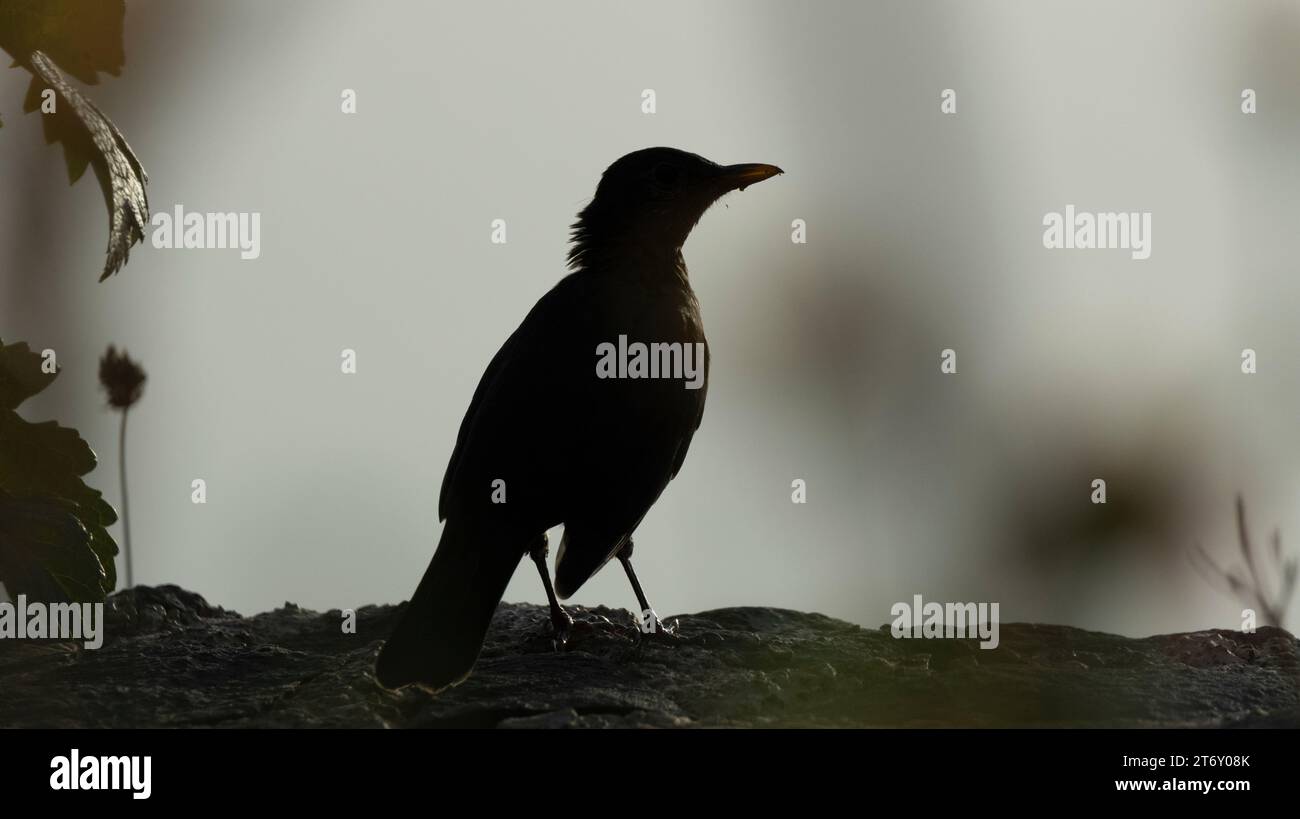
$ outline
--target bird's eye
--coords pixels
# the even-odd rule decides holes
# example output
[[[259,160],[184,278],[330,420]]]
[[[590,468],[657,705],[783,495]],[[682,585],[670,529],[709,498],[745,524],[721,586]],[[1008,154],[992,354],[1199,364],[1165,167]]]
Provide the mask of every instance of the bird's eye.
[[[679,181],[681,175],[679,169],[674,165],[667,163],[661,163],[654,168],[653,173],[654,181],[659,185],[666,188],[674,188]]]

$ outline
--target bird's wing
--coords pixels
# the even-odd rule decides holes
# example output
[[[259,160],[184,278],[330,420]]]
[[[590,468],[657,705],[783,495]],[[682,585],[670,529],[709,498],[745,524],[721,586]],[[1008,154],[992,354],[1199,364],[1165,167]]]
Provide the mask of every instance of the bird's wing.
[[[524,329],[522,324],[506,341],[494,356],[480,379],[459,429],[456,442],[445,473],[440,492],[438,512],[440,521],[445,520],[448,512],[448,496],[477,414],[478,409],[485,395],[496,381],[503,368],[505,362],[510,358],[520,332]]]
[[[581,300],[581,284],[572,273],[544,295],[497,352],[480,380],[461,425],[444,477],[439,500],[439,519],[445,519],[452,511],[455,495],[487,475],[519,477],[519,470],[510,467],[555,455],[552,451],[564,437],[568,419],[545,400],[546,392],[565,388],[577,370],[562,365],[574,355],[573,305]],[[472,489],[488,494],[488,482]],[[525,464],[540,469],[539,463]],[[490,467],[497,472],[482,472]]]
[[[568,598],[621,548],[682,466],[693,435],[702,418],[706,389],[687,390],[678,382],[621,381],[611,388],[636,399],[623,397],[607,402],[622,409],[620,413],[596,414],[587,431],[595,440],[604,442],[600,448],[583,450],[588,457],[579,473],[583,481],[581,503],[576,503],[564,520],[565,530],[556,561],[556,593]]]
[[[535,534],[563,521],[566,533],[556,565],[557,591],[571,593],[604,564],[629,536],[681,466],[702,414],[705,389],[687,390],[680,381],[597,378],[593,361],[597,343],[617,338],[630,319],[607,299],[607,284],[582,272],[561,279],[536,305],[495,356],[481,380],[462,423],[441,491],[439,517],[498,521],[517,533]],[[506,481],[507,505],[490,505],[490,485],[498,476]]]

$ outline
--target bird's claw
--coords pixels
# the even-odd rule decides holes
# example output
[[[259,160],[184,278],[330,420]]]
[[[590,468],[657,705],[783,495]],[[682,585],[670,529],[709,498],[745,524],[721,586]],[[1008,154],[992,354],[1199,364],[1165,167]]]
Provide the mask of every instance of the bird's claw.
[[[552,643],[554,651],[561,652],[565,649],[572,632],[574,622],[571,616],[561,610],[560,615],[551,617],[552,632]]]
[[[641,641],[651,640],[674,640],[678,637],[679,623],[675,618],[670,624],[661,620],[653,610],[645,613],[637,623]]]
[[[662,640],[677,640],[680,635],[680,627],[678,619],[674,619],[667,623],[661,621],[657,630],[646,636]]]

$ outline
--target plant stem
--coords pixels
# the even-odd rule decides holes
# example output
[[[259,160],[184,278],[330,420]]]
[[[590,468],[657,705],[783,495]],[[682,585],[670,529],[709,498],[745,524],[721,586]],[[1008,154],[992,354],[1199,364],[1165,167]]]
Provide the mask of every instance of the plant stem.
[[[120,431],[119,451],[120,478],[122,502],[122,514],[124,538],[125,572],[126,579],[125,588],[130,588],[133,584],[130,539],[129,512],[127,481],[126,448],[127,409],[123,409]]]

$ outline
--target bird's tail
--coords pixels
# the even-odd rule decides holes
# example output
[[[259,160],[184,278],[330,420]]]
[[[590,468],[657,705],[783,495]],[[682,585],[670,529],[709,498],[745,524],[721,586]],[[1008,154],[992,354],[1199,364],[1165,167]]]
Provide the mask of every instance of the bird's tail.
[[[432,560],[402,616],[379,654],[375,674],[384,687],[394,688],[411,683],[421,683],[438,690],[459,683],[467,677],[475,663],[494,613],[524,552],[499,539],[476,537],[469,528],[448,521]]]

